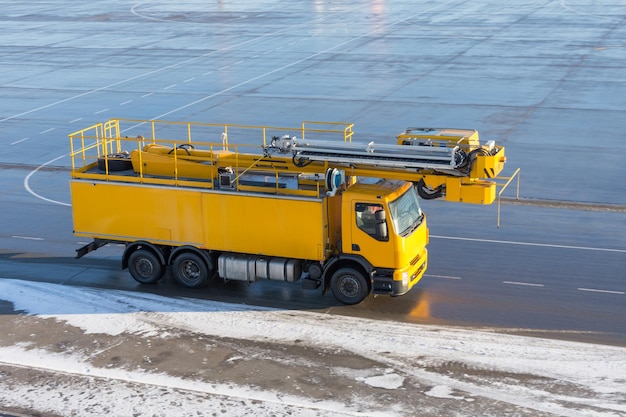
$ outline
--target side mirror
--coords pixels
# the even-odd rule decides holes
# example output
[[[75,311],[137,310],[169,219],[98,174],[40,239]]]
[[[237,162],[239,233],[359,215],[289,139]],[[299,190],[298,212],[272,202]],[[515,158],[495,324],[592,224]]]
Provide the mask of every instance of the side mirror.
[[[386,221],[386,213],[384,210],[380,210],[375,213],[376,225],[375,232],[376,236],[375,236],[377,240],[383,241],[387,241],[389,239],[387,222]]]

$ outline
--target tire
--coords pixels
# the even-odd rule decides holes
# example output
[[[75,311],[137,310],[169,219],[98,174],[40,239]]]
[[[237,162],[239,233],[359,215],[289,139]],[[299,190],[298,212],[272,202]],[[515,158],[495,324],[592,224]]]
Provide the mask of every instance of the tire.
[[[107,155],[106,159],[103,157],[98,158],[98,169],[105,172],[108,165],[108,172],[114,172],[128,170],[132,169],[132,162],[128,153],[120,153],[118,154],[111,154]]]
[[[128,268],[131,275],[135,280],[142,284],[154,284],[164,275],[165,269],[156,255],[152,251],[145,249],[138,249],[131,254],[128,260]]]
[[[330,285],[333,296],[339,301],[345,304],[352,305],[362,302],[370,293],[370,287],[368,281],[361,272],[353,268],[348,267],[337,270],[331,277]]]
[[[199,256],[190,252],[184,252],[176,256],[173,265],[173,272],[174,278],[180,285],[191,288],[198,288],[206,285],[209,278],[209,269],[205,261]]]

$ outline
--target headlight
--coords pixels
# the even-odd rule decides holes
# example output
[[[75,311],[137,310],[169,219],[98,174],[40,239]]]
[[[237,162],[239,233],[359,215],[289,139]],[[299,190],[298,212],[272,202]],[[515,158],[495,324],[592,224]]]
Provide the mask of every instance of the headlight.
[[[408,272],[403,272],[402,275],[402,284],[405,286],[407,286],[409,282],[409,276]]]

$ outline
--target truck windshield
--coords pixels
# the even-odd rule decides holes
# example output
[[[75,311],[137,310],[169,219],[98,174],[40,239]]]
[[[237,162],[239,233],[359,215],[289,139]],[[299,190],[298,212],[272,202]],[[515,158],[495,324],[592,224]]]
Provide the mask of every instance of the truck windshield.
[[[397,233],[402,236],[407,236],[415,230],[421,223],[423,219],[423,214],[418,201],[417,193],[414,186],[412,187],[400,197],[389,204],[389,208],[392,222]]]

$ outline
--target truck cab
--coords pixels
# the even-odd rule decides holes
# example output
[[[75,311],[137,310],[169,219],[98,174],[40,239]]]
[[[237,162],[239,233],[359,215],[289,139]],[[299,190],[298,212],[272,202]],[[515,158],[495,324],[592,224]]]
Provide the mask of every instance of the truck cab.
[[[342,236],[340,262],[341,268],[328,268],[331,272],[330,287],[335,297],[348,304],[358,303],[370,292],[395,296],[401,295],[407,292],[422,278],[427,266],[427,258],[428,230],[425,216],[420,207],[417,192],[412,183],[399,180],[364,178],[349,187],[342,195],[341,222]]]

